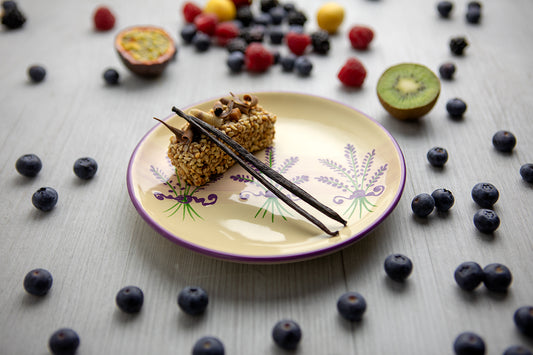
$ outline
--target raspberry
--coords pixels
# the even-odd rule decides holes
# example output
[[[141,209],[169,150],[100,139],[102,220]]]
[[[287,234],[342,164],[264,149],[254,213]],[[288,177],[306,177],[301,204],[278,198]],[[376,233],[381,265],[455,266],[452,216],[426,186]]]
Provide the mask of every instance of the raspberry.
[[[202,9],[194,3],[192,2],[186,2],[183,6],[182,10],[184,17],[185,21],[189,23],[193,23],[196,17],[202,13]]]
[[[235,23],[229,22],[224,22],[218,24],[216,28],[215,33],[216,40],[218,45],[222,46],[226,46],[226,45],[231,39],[236,38],[239,34],[239,29]]]
[[[365,26],[353,26],[349,32],[349,39],[353,48],[361,50],[366,50],[368,47],[374,36],[373,30]]]
[[[247,48],[245,54],[245,63],[247,70],[254,72],[264,72],[273,64],[274,60],[272,53],[267,50],[262,44],[257,42],[252,42]]]
[[[289,32],[286,36],[286,42],[290,51],[296,55],[299,56],[303,54],[312,41],[310,36],[308,34],[292,32]]]
[[[203,13],[199,15],[194,19],[194,23],[196,26],[198,31],[202,32],[210,36],[214,35],[215,33],[218,22],[218,19],[216,15],[212,14],[205,14]]]
[[[337,75],[339,79],[344,85],[352,87],[361,87],[365,79],[366,75],[366,70],[362,63],[356,58],[353,57],[348,59]]]
[[[113,28],[115,24],[115,17],[108,7],[104,7],[106,6],[102,6],[97,8],[94,14],[94,23],[96,30],[101,31],[107,31]]]

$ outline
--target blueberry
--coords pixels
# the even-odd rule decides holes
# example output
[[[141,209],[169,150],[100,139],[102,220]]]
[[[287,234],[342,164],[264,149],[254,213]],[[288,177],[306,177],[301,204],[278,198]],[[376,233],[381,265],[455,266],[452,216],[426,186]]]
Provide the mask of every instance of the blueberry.
[[[28,68],[28,74],[31,80],[32,81],[36,83],[43,81],[46,75],[46,71],[45,68],[39,65],[33,65]]]
[[[73,330],[69,328],[61,328],[52,334],[49,340],[49,347],[53,355],[74,355],[80,343],[80,339],[77,333]]]
[[[446,109],[450,116],[454,118],[460,118],[463,116],[466,111],[467,107],[466,103],[462,100],[458,98],[454,98],[447,101],[446,105]]]
[[[529,183],[533,183],[533,164],[531,163],[526,163],[528,164],[523,164],[520,169],[520,174],[524,181],[528,182]]]
[[[285,10],[282,6],[277,6],[271,9],[270,9],[269,13],[271,17],[271,21],[273,25],[278,25],[282,23],[287,14]]]
[[[401,254],[390,254],[385,260],[384,264],[384,268],[386,273],[392,280],[400,282],[408,278],[412,271],[413,267],[412,261],[406,256]]]
[[[514,345],[509,347],[504,351],[503,355],[533,355],[533,353],[526,348],[520,345]]]
[[[484,272],[482,268],[478,263],[469,261],[461,263],[456,269],[454,273],[454,277],[456,282],[460,288],[466,291],[472,291],[476,288],[483,282],[484,276]]]
[[[468,45],[466,38],[462,37],[455,37],[451,39],[450,40],[449,45],[451,52],[455,55],[460,56],[464,54],[464,50]]]
[[[495,133],[492,138],[492,142],[494,146],[498,151],[505,152],[511,152],[516,144],[516,138],[513,133],[505,130],[500,130]]]
[[[291,54],[287,56],[282,56],[280,59],[280,64],[284,72],[292,72],[294,69],[296,57],[293,55]]]
[[[439,68],[439,73],[442,79],[449,80],[453,79],[454,73],[455,75],[456,68],[455,64],[454,64],[450,62],[447,62],[442,64]]]
[[[295,59],[294,68],[297,73],[301,76],[309,76],[313,68],[313,65],[309,58],[305,56],[300,56]]]
[[[357,292],[347,292],[340,296],[337,302],[337,309],[341,316],[346,319],[350,321],[360,321],[365,311],[367,306],[365,298],[361,294]]]
[[[193,347],[192,351],[192,355],[224,355],[225,351],[224,346],[220,339],[212,336],[206,336],[197,340]]]
[[[281,44],[283,43],[283,39],[285,35],[281,27],[277,26],[273,26],[269,28],[268,32],[271,44],[275,44],[276,45]]]
[[[58,198],[58,194],[56,190],[50,187],[42,187],[35,192],[32,196],[32,202],[34,206],[38,209],[42,211],[49,211],[57,204]]]
[[[450,1],[439,1],[437,5],[437,9],[441,17],[448,18],[453,8],[453,3]]]
[[[476,1],[470,1],[467,5],[467,10],[474,9],[472,8],[481,9],[482,6],[480,2]]]
[[[53,283],[53,279],[51,273],[45,269],[37,268],[27,273],[24,279],[23,284],[25,290],[30,294],[37,296],[42,296],[48,293]]]
[[[453,205],[455,201],[454,197],[451,191],[448,190],[444,188],[439,188],[441,189],[437,189],[432,192],[431,197],[433,197],[435,204],[435,208],[440,211],[448,211]]]
[[[272,334],[273,339],[276,344],[281,348],[287,350],[292,350],[296,349],[301,339],[302,335],[301,328],[295,321],[286,319],[287,320],[282,320],[276,323],[273,329]]]
[[[27,154],[18,158],[15,165],[17,171],[22,175],[28,177],[35,177],[40,171],[42,167],[42,163],[40,159],[37,155],[33,154]]]
[[[243,69],[245,61],[245,56],[242,52],[238,51],[234,51],[229,54],[226,61],[227,65],[232,72],[239,72]]]
[[[15,1],[11,0],[6,0],[1,3],[2,7],[5,11],[9,11],[13,9],[17,8],[17,4]]]
[[[192,43],[195,47],[198,52],[204,52],[208,50],[210,48],[211,44],[211,40],[210,36],[202,32],[197,32],[194,36],[192,40]]]
[[[74,164],[73,169],[75,175],[81,179],[87,180],[93,178],[96,173],[98,168],[98,163],[92,158],[88,157],[84,157],[76,160]]]
[[[244,39],[240,37],[236,37],[231,40],[226,44],[226,48],[229,53],[236,51],[241,51],[239,52],[245,53],[248,44],[247,43]]]
[[[207,307],[208,303],[208,296],[207,292],[203,289],[199,287],[191,286],[187,286],[179,292],[177,301],[179,306],[181,310],[190,315],[198,315],[204,313]]]
[[[119,80],[119,74],[115,69],[111,68],[107,69],[106,69],[103,74],[103,77],[107,84],[114,85],[118,84]]]
[[[142,291],[139,287],[135,286],[128,286],[121,289],[117,294],[115,300],[117,305],[119,309],[126,313],[137,313],[141,310],[143,303],[144,299],[144,295]]]
[[[448,152],[445,148],[441,147],[432,147],[427,153],[427,159],[430,164],[435,167],[443,167],[447,161],[449,156]]]
[[[312,33],[311,34],[311,44],[314,52],[317,53],[322,54],[326,54],[329,52],[330,48],[330,44],[329,35],[327,31],[321,30],[320,31],[316,31]]]
[[[477,211],[474,215],[473,220],[475,227],[481,232],[486,234],[490,234],[494,232],[498,228],[500,224],[500,220],[498,216],[495,211],[488,209],[482,209]]]
[[[479,8],[473,7],[468,9],[466,14],[465,17],[468,23],[475,24],[479,23],[481,16],[481,11]]]
[[[427,217],[432,212],[435,207],[435,202],[434,198],[430,195],[426,193],[417,194],[413,199],[411,203],[411,207],[414,214],[419,217]]]
[[[464,332],[459,334],[455,340],[453,346],[456,355],[485,355],[485,344],[482,338],[478,335],[474,333],[470,332]]]
[[[261,13],[254,17],[254,23],[258,25],[269,26],[272,22],[272,18],[270,14],[268,13]]]
[[[473,186],[471,193],[472,199],[481,207],[486,208],[490,208],[496,203],[499,198],[499,191],[494,185],[490,183],[482,182],[483,183],[478,183]]]
[[[191,23],[192,24],[187,24],[181,29],[180,34],[181,38],[183,39],[186,44],[188,44],[192,43],[194,37],[197,32],[197,28],[196,25]]]
[[[514,318],[514,322],[516,326],[523,334],[533,338],[533,306],[522,306],[515,311],[513,318]]]
[[[504,265],[499,263],[493,263],[488,265],[483,269],[484,273],[484,280],[483,280],[485,287],[491,291],[498,292],[505,292],[509,287],[512,281],[512,274],[510,270]]]

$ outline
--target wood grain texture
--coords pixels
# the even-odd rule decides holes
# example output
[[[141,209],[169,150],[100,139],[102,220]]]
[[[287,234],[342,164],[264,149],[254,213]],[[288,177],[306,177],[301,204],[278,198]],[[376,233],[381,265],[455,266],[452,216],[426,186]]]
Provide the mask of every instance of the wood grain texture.
[[[178,41],[178,54],[163,76],[154,80],[141,79],[126,71],[113,49],[113,37],[120,28],[137,24],[157,24],[176,36],[183,23],[180,12],[183,1],[110,0],[106,3],[117,13],[117,25],[112,32],[94,33],[91,16],[98,2],[18,0],[29,20],[21,31],[0,30],[0,226],[0,354],[46,354],[48,337],[59,327],[73,327],[81,336],[80,354],[188,354],[196,338],[209,334],[222,338],[228,354],[284,354],[271,342],[271,328],[280,318],[293,318],[301,325],[304,335],[297,354],[452,354],[452,342],[461,331],[475,331],[485,339],[489,354],[501,354],[508,345],[523,344],[533,350],[533,341],[518,333],[511,318],[517,307],[533,303],[533,243],[531,229],[533,187],[522,181],[518,172],[521,164],[533,162],[532,87],[533,28],[530,23],[533,2],[526,0],[484,2],[482,23],[470,26],[464,19],[467,1],[456,1],[451,19],[439,19],[433,0],[338,1],[346,8],[346,17],[338,35],[331,37],[331,51],[327,56],[309,55],[315,67],[310,78],[284,73],[276,66],[264,75],[230,74],[225,65],[226,50],[217,47],[202,55]],[[176,246],[156,233],[142,220],[129,200],[125,182],[129,158],[138,141],[154,125],[153,116],[166,117],[173,105],[182,106],[232,92],[291,90],[322,96],[353,106],[377,120],[397,139],[407,162],[407,181],[403,197],[392,215],[362,241],[339,252],[313,260],[283,265],[246,265],[214,260]],[[441,63],[454,60],[458,68],[455,81],[443,81],[441,95],[434,110],[419,122],[400,122],[387,115],[375,96],[375,83],[386,67],[404,61],[419,62],[436,71]],[[505,263],[515,276],[509,293],[499,296],[481,287],[471,294],[460,291],[453,280],[454,267],[467,260]],[[480,181],[493,182],[502,194],[495,208],[503,222],[493,237],[476,232],[471,219],[477,208],[470,197],[471,186]],[[454,192],[457,201],[448,215],[433,214],[424,221],[411,216],[410,201],[417,194],[444,186]],[[208,313],[197,319],[180,313],[175,300],[180,289],[189,284],[202,285],[210,294]],[[369,302],[363,322],[351,324],[342,320],[336,310],[336,299],[348,289],[361,292]],[[21,286],[25,274],[36,266],[46,268],[55,276],[51,292],[41,300],[26,294]],[[393,251],[411,256],[415,270],[405,285],[389,281],[383,272],[383,260]],[[335,76],[349,56],[357,56],[369,71],[362,90],[344,89]],[[132,317],[119,312],[113,300],[120,287],[132,284],[146,292],[142,313]],[[356,23],[371,25],[377,34],[369,52],[352,50],[346,37],[349,26]],[[59,191],[59,203],[51,213],[39,213],[31,204],[31,194],[41,186],[52,186]],[[31,152],[43,159],[43,169],[35,180],[18,176],[13,166],[20,155]],[[90,155],[99,162],[99,171],[93,181],[82,182],[71,173],[75,159]],[[515,132],[519,143],[512,154],[500,154],[492,148],[491,137],[499,128]],[[451,158],[444,169],[433,169],[424,154],[436,144],[447,148]],[[445,102],[452,97],[464,98],[469,108],[463,120],[452,120],[446,115]],[[470,43],[464,57],[451,57],[447,41],[456,35],[465,35]],[[40,85],[27,82],[26,68],[35,62],[46,66],[48,76]],[[315,14],[322,1],[295,1],[309,16],[308,31],[316,29]],[[110,66],[119,69],[122,83],[115,87],[105,86],[101,73]]]

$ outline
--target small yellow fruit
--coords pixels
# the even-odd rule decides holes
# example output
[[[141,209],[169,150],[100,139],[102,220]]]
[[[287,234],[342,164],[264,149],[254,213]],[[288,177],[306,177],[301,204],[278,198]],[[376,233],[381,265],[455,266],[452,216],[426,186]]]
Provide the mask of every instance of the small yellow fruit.
[[[334,34],[342,23],[344,18],[344,8],[339,4],[335,2],[329,2],[322,5],[319,9],[316,17],[318,26],[329,33]]]
[[[231,0],[209,0],[206,4],[203,10],[204,13],[210,13],[215,14],[220,22],[229,21],[233,20],[236,16],[236,8],[234,2]]]

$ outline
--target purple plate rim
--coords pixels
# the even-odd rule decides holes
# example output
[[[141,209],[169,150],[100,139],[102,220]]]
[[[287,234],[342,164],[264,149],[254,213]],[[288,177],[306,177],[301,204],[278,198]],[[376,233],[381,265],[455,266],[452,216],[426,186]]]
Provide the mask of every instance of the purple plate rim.
[[[219,251],[199,246],[181,239],[178,235],[172,233],[160,225],[152,218],[148,214],[142,206],[141,202],[136,198],[132,178],[132,167],[139,149],[148,137],[161,123],[158,123],[147,132],[140,140],[135,147],[133,151],[128,164],[126,180],[129,197],[140,216],[157,232],[164,237],[172,242],[188,249],[213,258],[235,262],[261,264],[283,263],[300,261],[312,259],[320,256],[324,256],[343,249],[360,240],[382,223],[392,212],[398,204],[404,191],[406,180],[406,165],[403,153],[399,145],[396,140],[388,130],[380,123],[371,117],[359,110],[345,103],[319,95],[290,91],[258,91],[260,92],[251,92],[256,95],[271,94],[289,94],[313,97],[319,99],[326,100],[341,105],[362,115],[371,121],[385,133],[393,144],[398,154],[401,168],[401,178],[400,185],[392,202],[384,212],[373,223],[369,224],[366,228],[340,243],[335,244],[331,246],[311,251],[290,254],[266,256],[250,256]],[[186,106],[185,109],[216,99],[221,96],[214,96],[214,97]],[[174,115],[169,115],[166,119]]]

